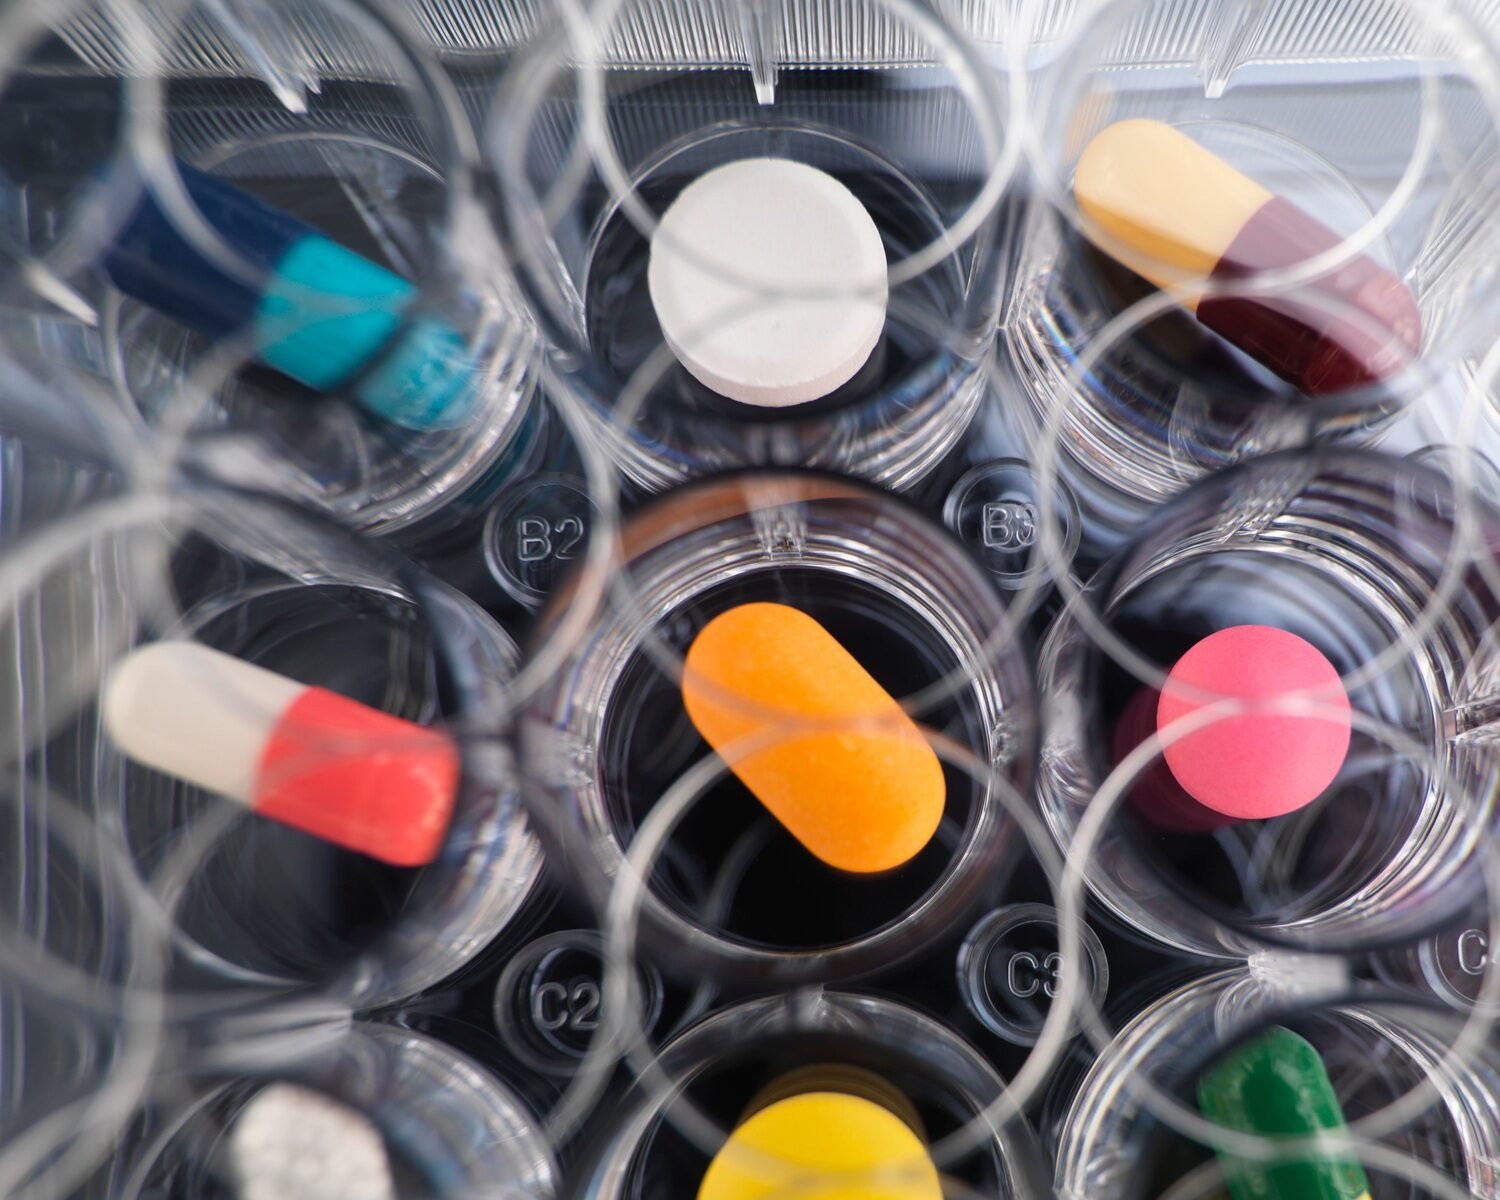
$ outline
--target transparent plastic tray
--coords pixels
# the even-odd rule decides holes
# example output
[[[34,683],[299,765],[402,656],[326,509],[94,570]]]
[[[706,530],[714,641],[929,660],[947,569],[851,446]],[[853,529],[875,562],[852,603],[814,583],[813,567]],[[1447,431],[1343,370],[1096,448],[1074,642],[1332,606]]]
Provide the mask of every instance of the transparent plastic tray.
[[[677,1200],[718,1169],[763,1174],[759,1196],[1302,1200],[1297,1172],[1340,1200],[1500,1195],[1500,558],[1500,165],[1500,5],[1483,0],[74,0],[0,9],[0,1077],[0,1195],[25,1200]],[[870,215],[888,262],[884,329],[868,361],[832,394],[783,410],[731,402],[693,376],[654,314],[648,277],[662,216],[693,181],[719,165],[788,158],[840,180]],[[920,850],[884,871],[839,870],[771,815],[737,773],[761,736],[867,746],[868,716],[801,717],[715,748],[690,713],[688,655],[709,622],[743,604],[773,602],[812,616],[900,706],[943,781],[940,816]],[[236,727],[273,728],[325,763],[398,772],[404,752],[441,742],[453,777],[431,858],[381,862],[134,757],[110,711],[122,663],[206,647],[401,721],[380,739],[297,724],[248,675],[209,675],[204,704]],[[1196,804],[1175,773],[1177,745],[1243,718],[1243,703],[1214,693],[1182,729],[1154,718],[1175,663],[1213,633],[1246,625],[1292,632],[1323,655],[1347,700],[1348,750],[1308,802],[1252,819]],[[1123,121],[1163,122],[1332,231],[1291,261],[1192,271],[1103,226],[1075,191],[1086,145]],[[805,1176],[745,1142],[756,1116],[808,1095],[874,1108],[920,1151]],[[1318,1060],[1343,1121],[1282,1131],[1213,1121],[1213,1087],[1269,1040]],[[1367,354],[1373,378],[1328,391],[1204,315],[1211,303],[1283,316]],[[1407,288],[1422,336],[1407,345],[1352,279]],[[260,239],[324,239],[322,268],[296,276]],[[180,709],[179,761],[231,759]],[[821,295],[763,287],[750,303],[866,301],[848,279]],[[317,792],[333,808],[381,792],[370,773]],[[1319,696],[1272,700],[1281,721],[1330,715]],[[458,415],[427,422],[402,405],[438,396]],[[382,282],[382,298],[339,283],[339,269]],[[254,318],[214,324],[230,293]]]

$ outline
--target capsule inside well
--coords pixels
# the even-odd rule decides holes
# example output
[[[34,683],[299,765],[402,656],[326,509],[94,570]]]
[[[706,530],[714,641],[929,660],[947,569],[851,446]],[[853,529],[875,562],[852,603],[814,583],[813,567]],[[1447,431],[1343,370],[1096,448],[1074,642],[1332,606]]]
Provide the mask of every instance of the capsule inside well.
[[[385,936],[395,915],[410,913],[422,871],[382,861],[275,820],[247,819],[210,845],[184,889],[175,918],[184,935],[212,955],[242,968],[298,979],[324,979]],[[194,631],[201,642],[284,676],[327,685],[371,708],[390,705],[390,697],[400,697],[399,716],[420,723],[440,718],[435,682],[444,678],[429,637],[406,603],[356,587],[302,587],[267,591],[242,603],[228,604]],[[224,802],[178,778],[118,756],[113,743],[104,744],[117,766],[110,799],[119,808],[131,854],[143,873],[152,873],[183,828]]]
[[[682,686],[683,703],[695,727],[774,816],[815,856],[836,869],[864,873],[884,871],[905,864],[927,845],[942,818],[946,789],[940,762],[920,732],[891,695],[815,619],[789,605],[759,602],[739,605],[720,614],[699,632],[685,658]]]
[[[1375,383],[1401,370],[1422,351],[1422,318],[1413,295],[1401,279],[1366,253],[1343,252],[1345,237],[1285,197],[1276,195],[1179,129],[1157,120],[1129,119],[1105,127],[1085,146],[1075,169],[1073,192],[1088,234],[1102,250],[1157,286],[1169,289],[1208,328],[1311,396]],[[1235,292],[1231,288],[1202,285],[1290,269],[1329,254],[1339,265],[1315,277],[1274,291]]]
[[[675,826],[652,877],[652,890],[684,917],[741,942],[795,950],[848,943],[901,919],[942,881],[984,801],[984,784],[958,765],[943,763],[944,799],[938,830],[916,856],[893,870],[858,873],[834,867],[811,852],[725,764]],[[723,611],[761,600],[793,606],[816,621],[894,697],[929,693],[962,666],[940,627],[923,611],[877,585],[815,567],[778,564],[776,568],[709,587],[660,615],[655,628],[676,662],[681,662],[701,631]],[[682,673],[642,648],[630,656],[607,700],[600,742],[600,760],[610,823],[620,841],[628,845],[665,793],[713,753],[683,704]],[[921,711],[921,724],[960,745],[983,748],[989,728],[979,687],[944,693]],[[723,902],[710,909],[703,902],[710,890]]]
[[[1198,1083],[1198,1105],[1207,1117],[1228,1128],[1245,1133],[1296,1138],[1345,1129],[1345,1116],[1318,1049],[1298,1034],[1279,1025],[1246,1043],[1205,1074]],[[1362,1166],[1356,1159],[1323,1154],[1278,1162],[1256,1162],[1221,1152],[1232,1197],[1243,1200],[1369,1200],[1369,1183]]]

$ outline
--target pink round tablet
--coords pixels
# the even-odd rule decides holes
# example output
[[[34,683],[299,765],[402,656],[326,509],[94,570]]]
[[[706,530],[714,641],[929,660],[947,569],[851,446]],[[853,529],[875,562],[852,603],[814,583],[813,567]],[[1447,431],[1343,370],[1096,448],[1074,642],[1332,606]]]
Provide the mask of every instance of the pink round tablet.
[[[1174,777],[1189,795],[1212,810],[1240,819],[1265,819],[1290,813],[1314,801],[1335,779],[1347,755],[1351,732],[1350,703],[1337,670],[1315,646],[1295,634],[1274,627],[1243,625],[1223,629],[1201,640],[1181,657],[1170,672],[1157,709],[1157,729],[1165,734],[1172,722],[1224,698],[1265,699],[1288,696],[1324,707],[1321,712],[1296,713],[1271,709],[1224,717],[1167,745],[1162,753]]]

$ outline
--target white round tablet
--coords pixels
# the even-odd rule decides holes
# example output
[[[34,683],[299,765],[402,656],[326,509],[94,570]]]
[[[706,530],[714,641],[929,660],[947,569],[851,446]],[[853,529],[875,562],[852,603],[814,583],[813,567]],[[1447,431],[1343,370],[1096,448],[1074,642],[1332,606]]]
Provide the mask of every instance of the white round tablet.
[[[768,407],[792,406],[825,396],[855,376],[879,341],[884,325],[887,295],[885,251],[877,227],[857,197],[831,175],[807,165],[787,160],[761,158],[736,161],[709,171],[687,187],[662,216],[652,240],[648,277],[650,294],[664,338],[685,369],[710,389],[742,403]]]
[[[396,1190],[385,1141],[369,1118],[333,1099],[299,1085],[276,1082],[259,1091],[239,1116],[230,1137],[231,1158],[240,1184],[240,1200],[323,1200],[334,1196],[349,1200],[394,1200]]]

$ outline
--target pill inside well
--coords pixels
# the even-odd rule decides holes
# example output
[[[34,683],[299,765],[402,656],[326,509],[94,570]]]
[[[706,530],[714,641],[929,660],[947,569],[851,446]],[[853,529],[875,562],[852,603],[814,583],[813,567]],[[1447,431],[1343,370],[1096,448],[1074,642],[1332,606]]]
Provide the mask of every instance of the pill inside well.
[[[937,832],[914,858],[892,870],[860,874],[833,867],[809,851],[721,759],[713,764],[715,777],[677,824],[652,879],[653,890],[680,915],[739,942],[792,949],[840,945],[897,922],[937,886],[953,863],[955,850],[981,811],[985,786],[959,765],[943,762],[943,813]],[[705,590],[660,616],[656,629],[679,664],[702,629],[726,610],[755,600],[785,604],[811,617],[894,697],[914,696],[951,677],[961,664],[943,634],[927,617],[874,585],[817,569],[781,566]],[[662,798],[695,765],[715,756],[684,708],[681,670],[642,650],[632,655],[607,702],[600,757],[610,824],[626,846]],[[920,724],[960,745],[983,748],[989,728],[979,694],[964,687],[921,709]],[[711,885],[722,898],[722,906],[706,911],[701,897]]]
[[[813,854],[832,867],[853,872],[880,872],[906,863],[929,843],[943,815],[945,786],[941,764],[919,730],[891,696],[815,619],[788,605],[761,602],[740,605],[716,616],[697,636],[685,657],[682,701],[695,727],[777,819]],[[801,720],[809,722],[806,732],[781,727]]]
[[[111,674],[101,698],[104,724],[114,742],[136,761],[237,801],[262,815],[398,866],[420,866],[435,858],[452,812],[459,768],[457,749],[444,735],[384,713],[322,688],[309,686],[201,644],[185,640],[151,643],[126,655]]]
[[[1158,728],[1166,736],[1174,723],[1229,698],[1283,705],[1227,715],[1164,745],[1163,756],[1172,774],[1192,798],[1216,812],[1242,819],[1263,819],[1282,815],[1310,804],[1330,785],[1343,765],[1351,737],[1350,702],[1337,671],[1319,649],[1298,635],[1268,625],[1238,625],[1218,631],[1200,640],[1179,659],[1170,672],[1157,709]],[[1306,711],[1295,711],[1297,704],[1312,706]]]
[[[364,1115],[318,1092],[288,1083],[272,1083],[256,1095],[241,1112],[230,1135],[230,1153],[242,1200],[315,1200],[337,1194],[348,1200],[392,1200],[398,1193],[383,1136]]]
[[[1343,236],[1285,197],[1276,195],[1179,129],[1159,120],[1129,119],[1105,127],[1083,148],[1072,187],[1089,235],[1100,248],[1158,287],[1176,289],[1176,297],[1202,324],[1311,396],[1372,384],[1397,373],[1422,351],[1422,318],[1409,288],[1392,272],[1367,254],[1342,252]],[[1234,292],[1200,285],[1290,269],[1329,254],[1339,262],[1335,269],[1277,291]]]
[[[652,239],[648,279],[651,299],[665,340],[687,371],[710,389],[734,400],[761,407],[789,407],[824,397],[854,377],[870,356],[884,330],[887,296],[885,251],[879,230],[860,200],[834,177],[811,166],[787,160],[756,158],[732,162],[703,174],[683,191],[662,216]]]
[[[1421,824],[1431,781],[1423,757],[1382,752],[1379,737],[1364,730],[1364,719],[1405,730],[1420,743],[1434,736],[1428,686],[1416,659],[1371,676],[1362,670],[1398,635],[1379,607],[1343,585],[1317,564],[1292,561],[1278,554],[1224,547],[1163,571],[1123,595],[1110,614],[1110,628],[1165,674],[1206,638],[1235,626],[1273,627],[1311,644],[1332,666],[1335,679],[1359,681],[1347,686],[1351,729],[1343,764],[1322,792],[1298,797],[1311,802],[1278,816],[1231,815],[1206,805],[1186,790],[1157,747],[1140,753],[1120,827],[1128,840],[1134,868],[1180,891],[1187,903],[1202,906],[1233,927],[1261,928],[1265,922],[1311,913],[1364,887]],[[1097,768],[1108,771],[1159,729],[1160,692],[1120,664],[1101,658],[1087,744],[1095,748]],[[1268,702],[1257,715],[1295,718],[1301,698]],[[1183,699],[1216,702],[1235,695],[1228,685],[1185,692]],[[1234,707],[1233,702],[1200,717],[1202,734],[1210,738]],[[1279,772],[1281,748],[1273,743],[1267,765]],[[1231,771],[1209,758],[1222,787]],[[1318,712],[1310,698],[1304,713]]]
[[[1326,1067],[1316,1048],[1299,1034],[1278,1025],[1239,1048],[1199,1079],[1198,1106],[1208,1118],[1238,1132],[1292,1139],[1345,1130],[1345,1117]],[[1268,1163],[1239,1158],[1221,1151],[1233,1200],[1297,1200],[1306,1196],[1334,1200],[1369,1200],[1369,1182],[1358,1159],[1333,1155],[1298,1157],[1289,1155],[1284,1161]]]
[[[912,1128],[883,1106],[863,1097],[839,1092],[807,1092],[776,1101],[750,1116],[731,1134],[710,1165],[698,1192],[698,1200],[756,1200],[789,1191],[812,1200],[940,1200],[942,1185],[926,1149]]]
[[[949,1053],[959,1050],[953,1034],[944,1033],[934,1042],[906,1040],[892,1026],[856,1023],[842,1032],[821,1028],[793,1031],[773,1026],[736,1038],[691,1075],[682,1094],[722,1131],[714,1142],[686,1136],[666,1112],[653,1122],[638,1146],[639,1175],[632,1196],[692,1196],[696,1187],[701,1200],[726,1200],[719,1183],[747,1185],[756,1198],[815,1196],[822,1200],[937,1200],[940,1195],[997,1197],[1008,1195],[1008,1168],[999,1146],[987,1139],[977,1146],[963,1137],[981,1111],[974,1094],[954,1081]],[[776,1158],[791,1158],[780,1146],[768,1147],[775,1157],[731,1157],[732,1149],[752,1150],[742,1141],[768,1129],[778,1117],[815,1129],[821,1122],[847,1115],[853,1124],[876,1125],[885,1132],[870,1158],[843,1166],[824,1155],[805,1165],[798,1187],[773,1186],[754,1170],[776,1169]],[[749,1170],[711,1178],[716,1159],[722,1172],[730,1160]],[[814,1107],[802,1097],[831,1097],[836,1103]],[[884,1021],[882,1003],[877,1001],[873,1019]]]

